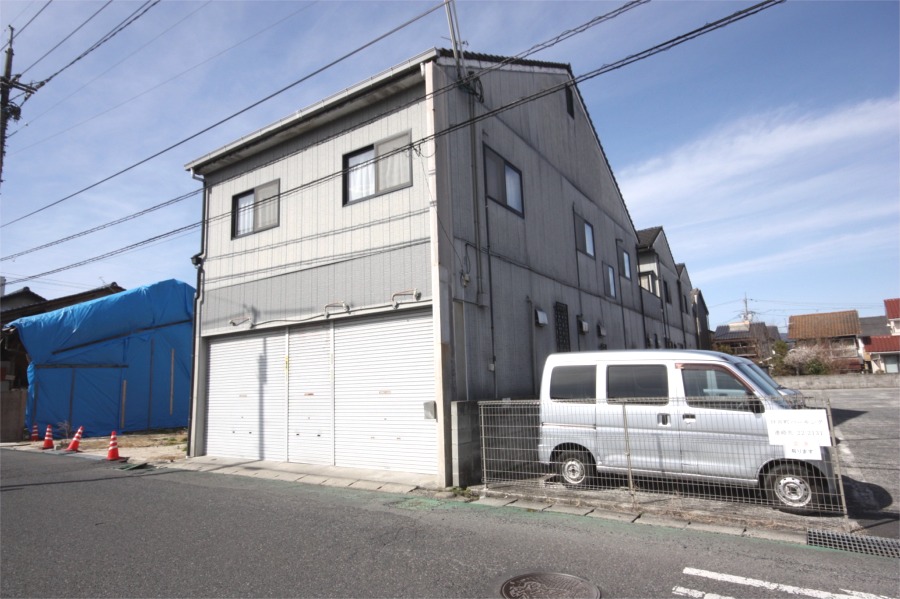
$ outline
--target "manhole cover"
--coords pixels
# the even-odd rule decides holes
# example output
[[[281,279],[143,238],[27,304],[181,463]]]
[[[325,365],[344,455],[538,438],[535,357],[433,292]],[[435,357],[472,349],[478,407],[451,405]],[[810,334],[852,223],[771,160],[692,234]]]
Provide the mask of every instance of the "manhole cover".
[[[571,575],[559,573],[530,573],[514,577],[503,583],[500,590],[501,596],[507,599],[542,599],[546,598],[563,599],[601,599],[600,589],[592,583],[584,579]]]

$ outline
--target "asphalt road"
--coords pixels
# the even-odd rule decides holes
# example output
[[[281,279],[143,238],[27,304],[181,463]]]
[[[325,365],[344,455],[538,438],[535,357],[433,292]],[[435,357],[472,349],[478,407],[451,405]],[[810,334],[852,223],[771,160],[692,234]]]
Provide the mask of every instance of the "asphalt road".
[[[864,526],[866,534],[900,539],[900,389],[860,389],[855,390],[830,390],[810,393],[814,395],[829,397],[832,407],[832,416],[839,441],[838,448],[847,498],[849,516]]]
[[[452,501],[219,474],[174,470],[124,471],[107,462],[79,457],[0,450],[2,553],[0,567],[0,596],[14,597],[499,597],[502,582],[525,572],[556,572],[580,577],[598,586],[604,597],[817,597],[821,599],[898,596],[900,577],[897,560],[780,542],[509,508],[494,508]]]

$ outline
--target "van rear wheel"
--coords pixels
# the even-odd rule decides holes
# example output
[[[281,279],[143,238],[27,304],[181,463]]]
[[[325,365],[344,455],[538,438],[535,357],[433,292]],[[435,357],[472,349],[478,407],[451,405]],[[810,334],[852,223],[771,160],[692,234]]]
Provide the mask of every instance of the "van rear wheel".
[[[564,485],[569,488],[583,488],[595,475],[595,470],[593,460],[588,452],[579,450],[573,450],[561,453],[559,457],[559,474]]]
[[[801,513],[813,511],[821,505],[822,498],[818,483],[809,471],[796,465],[784,464],[774,468],[766,477],[766,486],[770,499],[783,509]]]

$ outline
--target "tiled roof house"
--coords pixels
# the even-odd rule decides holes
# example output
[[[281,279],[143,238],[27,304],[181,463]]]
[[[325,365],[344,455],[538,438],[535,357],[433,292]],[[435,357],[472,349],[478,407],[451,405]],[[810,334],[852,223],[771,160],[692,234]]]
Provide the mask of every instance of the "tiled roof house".
[[[859,339],[861,332],[859,315],[856,310],[789,316],[788,338],[800,346],[826,345],[833,359],[841,371],[850,372],[864,370]]]

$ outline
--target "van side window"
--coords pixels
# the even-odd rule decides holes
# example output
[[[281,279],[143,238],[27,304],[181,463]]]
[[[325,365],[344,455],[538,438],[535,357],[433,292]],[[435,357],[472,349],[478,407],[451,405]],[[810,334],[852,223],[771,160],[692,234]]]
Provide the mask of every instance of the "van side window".
[[[693,365],[680,365],[685,392],[687,405],[694,407],[753,412],[758,413],[762,411],[762,403],[753,397],[753,393],[744,383],[728,370],[719,366]]]
[[[607,367],[607,395],[608,403],[615,404],[667,405],[669,399],[667,369],[665,365],[618,365]]]
[[[558,366],[552,369],[550,384],[550,396],[552,400],[571,402],[595,403],[596,397],[596,365],[572,365],[570,366]]]

